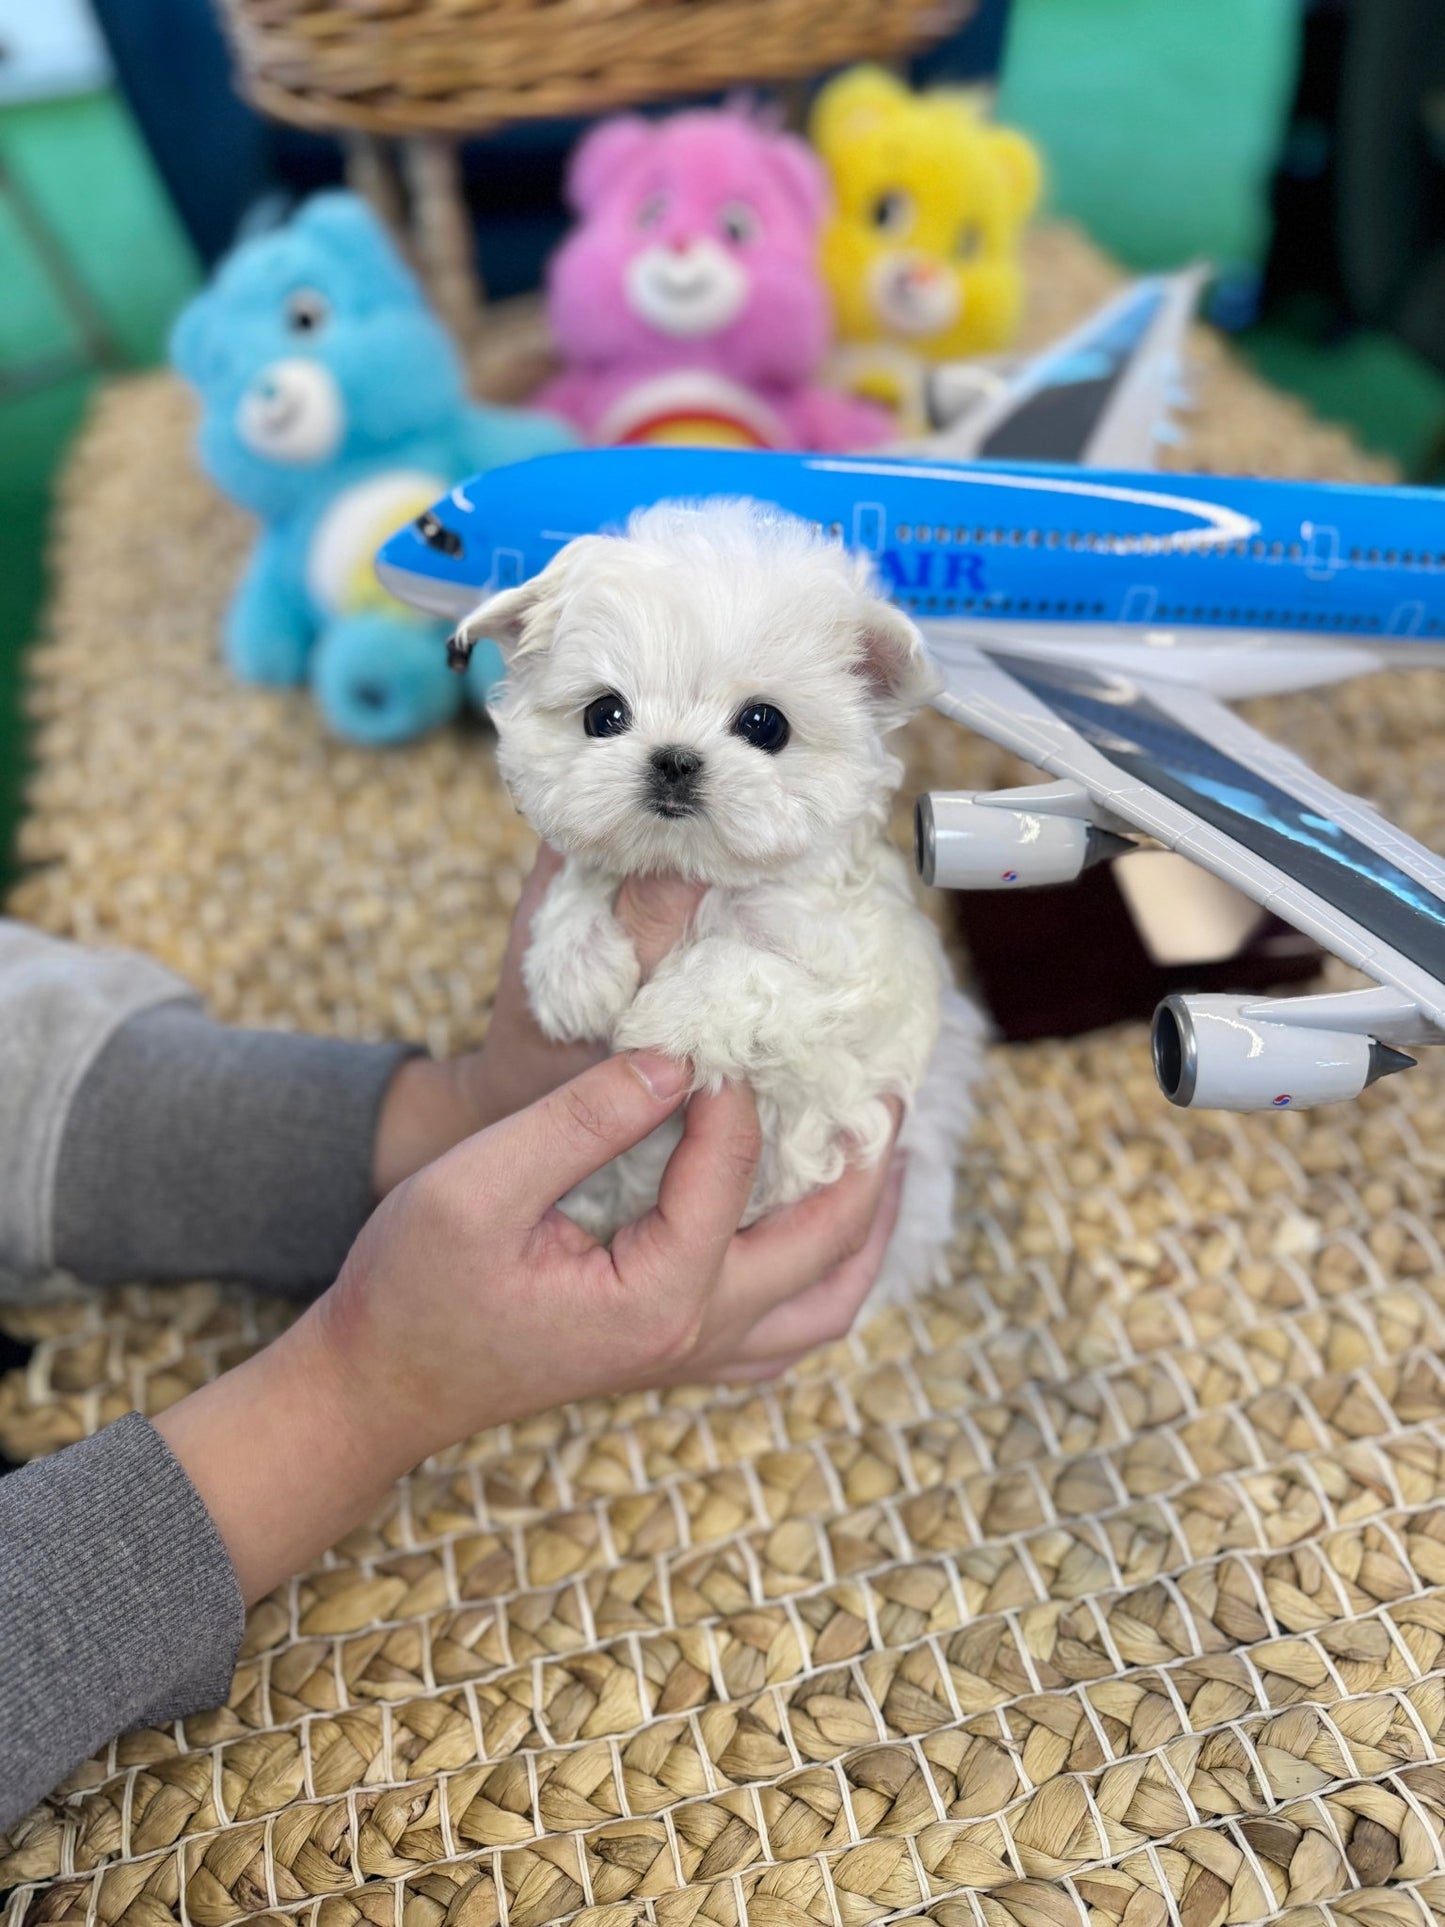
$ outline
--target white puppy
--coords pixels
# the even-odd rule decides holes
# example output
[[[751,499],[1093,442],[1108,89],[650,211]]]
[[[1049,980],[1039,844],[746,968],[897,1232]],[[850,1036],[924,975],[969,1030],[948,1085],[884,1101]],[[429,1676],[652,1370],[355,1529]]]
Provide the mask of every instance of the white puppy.
[[[895,1298],[934,1279],[952,1233],[953,1168],[979,1067],[981,1025],[952,984],[936,931],[914,902],[905,863],[887,835],[889,806],[903,771],[881,739],[928,700],[937,683],[914,624],[874,590],[866,563],[801,522],[744,502],[662,505],[636,515],[626,535],[577,538],[535,579],[483,602],[458,637],[493,636],[507,659],[507,680],[493,704],[502,773],[520,809],[567,860],[537,914],[523,973],[535,1013],[549,1036],[661,1050],[691,1060],[699,1089],[745,1079],[756,1093],[764,1146],[748,1220],[837,1179],[849,1160],[876,1160],[889,1139],[888,1095],[905,1100],[907,1172],[900,1216],[876,1295]],[[670,871],[709,885],[686,937],[641,985],[638,960],[612,909],[620,882],[628,873]],[[680,1126],[674,1122],[569,1195],[563,1208],[603,1239],[650,1206]]]

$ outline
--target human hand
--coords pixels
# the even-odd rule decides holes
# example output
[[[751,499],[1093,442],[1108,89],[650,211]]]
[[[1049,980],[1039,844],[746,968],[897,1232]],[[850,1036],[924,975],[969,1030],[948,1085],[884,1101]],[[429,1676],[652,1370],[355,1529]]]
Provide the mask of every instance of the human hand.
[[[739,1233],[761,1147],[754,1099],[740,1086],[688,1103],[682,1139],[666,1168],[656,1208],[602,1246],[555,1207],[577,1183],[655,1130],[678,1106],[688,1086],[691,1067],[649,1052],[608,1060],[450,1153],[403,1185],[373,1216],[319,1314],[332,1353],[374,1393],[358,1401],[373,1429],[379,1400],[395,1410],[393,1457],[403,1466],[476,1429],[596,1393],[775,1370],[848,1326],[878,1265],[848,1265],[866,1246],[888,1176],[886,1168],[852,1172],[833,1190]],[[801,1305],[792,1301],[826,1279],[828,1288]]]
[[[643,1053],[608,1060],[439,1158],[391,1193],[364,1230],[334,1287],[270,1348],[162,1415],[157,1424],[197,1486],[226,1542],[247,1598],[258,1597],[361,1521],[401,1471],[471,1432],[586,1396],[675,1383],[768,1377],[849,1328],[875,1277],[897,1212],[902,1169],[896,1160],[849,1172],[832,1188],[739,1232],[760,1151],[755,1105],[743,1087],[693,1097],[655,1209],[602,1247],[555,1207],[574,1185],[647,1135],[682,1105],[691,1067]]]
[[[541,845],[514,914],[486,1039],[479,1050],[444,1061],[416,1058],[404,1063],[393,1078],[378,1122],[373,1161],[374,1186],[378,1198],[464,1138],[521,1109],[603,1058],[605,1045],[560,1044],[544,1035],[533,1013],[522,980],[522,960],[529,943],[533,916],[564,859],[546,844]],[[628,877],[619,890],[614,913],[634,945],[645,980],[684,934],[704,886],[666,875]]]

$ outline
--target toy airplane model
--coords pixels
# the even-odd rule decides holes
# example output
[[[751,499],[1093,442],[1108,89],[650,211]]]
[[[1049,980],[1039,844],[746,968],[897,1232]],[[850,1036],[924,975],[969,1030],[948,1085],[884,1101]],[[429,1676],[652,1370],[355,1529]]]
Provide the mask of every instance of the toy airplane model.
[[[537,573],[575,535],[621,525],[632,510],[660,499],[747,496],[773,504],[872,554],[881,580],[921,625],[947,684],[937,706],[1056,780],[993,794],[931,794],[917,803],[917,859],[925,881],[962,889],[1063,882],[1141,833],[1218,875],[1373,979],[1376,988],[1279,1000],[1175,995],[1159,1007],[1153,1027],[1154,1070],[1176,1105],[1251,1110],[1340,1101],[1413,1062],[1407,1050],[1445,1041],[1445,862],[1234,716],[1227,700],[1324,684],[1391,666],[1445,664],[1445,496],[1430,490],[1157,474],[1146,469],[1194,291],[1178,279],[1140,284],[928,441],[884,455],[836,456],[634,448],[550,455],[460,485],[383,547],[377,569],[395,595],[435,613],[461,619],[489,593]],[[1085,460],[1133,458],[1133,469],[959,458],[1021,453],[1043,437],[1067,440]]]

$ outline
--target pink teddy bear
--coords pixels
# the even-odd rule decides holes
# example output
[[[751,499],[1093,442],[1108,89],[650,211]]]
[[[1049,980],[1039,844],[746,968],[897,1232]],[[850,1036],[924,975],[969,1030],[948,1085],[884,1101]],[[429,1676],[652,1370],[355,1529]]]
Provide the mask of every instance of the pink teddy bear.
[[[854,449],[876,445],[897,431],[885,410],[817,383],[813,378],[831,343],[832,314],[818,265],[819,235],[829,204],[823,166],[800,138],[762,128],[735,110],[686,111],[660,123],[625,115],[599,124],[579,143],[569,171],[568,198],[581,219],[550,262],[547,313],[568,368],[534,399],[567,419],[592,443],[679,441],[812,450]]]

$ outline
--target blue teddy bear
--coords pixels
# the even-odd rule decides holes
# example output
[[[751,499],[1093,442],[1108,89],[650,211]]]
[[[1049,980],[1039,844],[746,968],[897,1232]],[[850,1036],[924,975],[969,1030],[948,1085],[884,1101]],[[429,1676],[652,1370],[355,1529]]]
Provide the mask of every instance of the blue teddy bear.
[[[400,742],[452,718],[468,692],[480,706],[502,667],[495,649],[477,650],[464,682],[446,669],[445,627],[406,610],[381,589],[371,565],[379,543],[466,475],[574,444],[570,430],[548,415],[470,405],[457,352],[380,223],[360,197],[339,191],[313,197],[287,225],[241,243],[179,317],[172,336],[172,359],[203,401],[198,453],[207,472],[226,493],[261,519],[264,528],[225,618],[225,654],[236,675],[249,682],[291,686],[309,680],[326,721],[338,734],[366,745]]]

